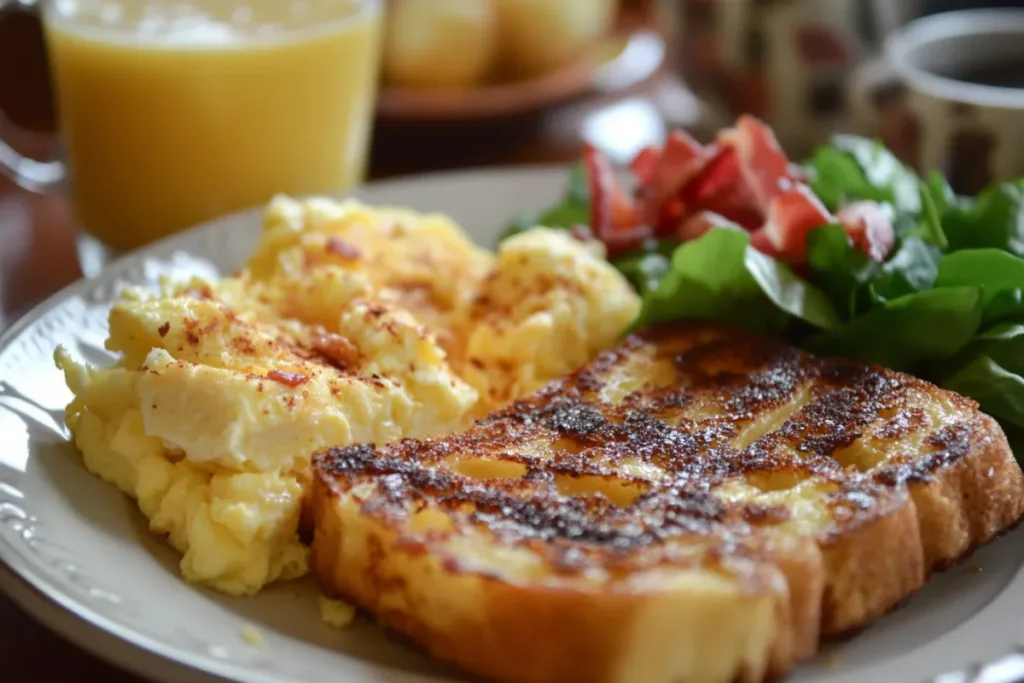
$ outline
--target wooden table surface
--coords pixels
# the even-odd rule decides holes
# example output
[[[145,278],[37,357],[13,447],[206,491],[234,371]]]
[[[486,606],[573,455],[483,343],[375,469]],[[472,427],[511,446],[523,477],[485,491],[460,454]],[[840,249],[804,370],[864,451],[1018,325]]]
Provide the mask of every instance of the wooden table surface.
[[[624,92],[592,94],[530,116],[501,121],[456,125],[401,125],[379,122],[375,131],[371,179],[466,166],[573,161],[584,138],[627,149],[659,140],[668,125],[693,125],[698,115],[691,97],[667,67],[652,78]],[[0,330],[45,297],[81,277],[74,245],[76,231],[72,207],[61,193],[38,195],[22,190],[0,176]],[[112,683],[139,681],[71,645],[38,624],[0,592],[0,642],[6,681],[60,681],[90,677]],[[52,117],[48,91],[39,85],[45,69],[39,59],[0,59],[0,111],[0,135],[22,150],[45,156],[53,150]],[[31,51],[41,46],[32,22],[16,24],[0,21],[0,46],[17,38]]]

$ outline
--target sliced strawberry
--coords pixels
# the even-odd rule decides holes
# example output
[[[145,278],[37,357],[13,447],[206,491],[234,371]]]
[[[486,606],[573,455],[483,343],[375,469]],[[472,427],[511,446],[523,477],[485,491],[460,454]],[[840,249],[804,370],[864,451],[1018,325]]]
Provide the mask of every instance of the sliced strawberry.
[[[790,174],[790,162],[782,150],[772,130],[759,120],[749,115],[741,115],[735,128],[721,135],[720,143],[736,150],[740,173],[762,211],[767,212],[770,201],[792,185],[793,179]]]
[[[611,231],[627,230],[635,227],[641,224],[638,211],[635,204],[620,186],[616,184],[615,189],[612,195],[611,212]]]
[[[647,222],[658,227],[657,232],[662,233],[667,232],[667,229],[680,223],[686,215],[688,210],[687,204],[682,197],[677,196],[667,199],[660,208],[659,213],[656,219]]]
[[[803,263],[805,259],[807,234],[812,230],[832,222],[833,218],[825,207],[807,185],[797,184],[777,195],[771,202],[768,212],[768,216],[763,229],[768,239],[781,259],[793,264]]]
[[[587,176],[591,202],[591,229],[598,238],[603,239],[614,230],[636,226],[638,217],[635,206],[617,180],[611,163],[607,156],[591,144],[584,144],[583,161]]]
[[[673,198],[679,195],[704,168],[711,156],[710,150],[699,143],[683,131],[671,131],[658,158],[658,162],[648,183],[641,183],[641,188],[636,195],[640,220],[650,224],[663,233],[671,231],[678,222],[682,213],[678,202],[673,202]],[[649,163],[649,158],[639,159],[638,164],[643,172],[647,170],[642,167]]]
[[[774,258],[779,258],[780,254],[772,242],[765,228],[759,228],[751,233],[750,238],[750,245],[759,251]]]
[[[715,136],[715,146],[722,149],[733,149],[738,146],[738,138],[740,134],[738,122],[736,126],[729,128],[723,128],[718,131]]]
[[[722,215],[734,222],[750,230],[760,226],[764,217],[748,187],[741,181],[738,158],[734,148],[717,148],[716,153],[701,173],[684,192],[683,197],[687,206],[705,209]]]
[[[614,230],[601,239],[606,247],[609,256],[611,256],[634,249],[640,246],[644,241],[653,236],[653,231],[649,226],[641,224]]]
[[[592,145],[585,145],[583,157],[591,198],[591,230],[612,254],[637,247],[650,236],[673,237],[681,241],[695,240],[716,225],[749,231],[752,247],[787,262],[800,272],[804,265],[808,232],[836,220],[803,181],[803,172],[784,155],[772,131],[756,117],[741,115],[735,127],[720,132],[714,145],[703,146],[683,131],[672,131],[662,149],[646,147],[631,161],[630,168],[637,181],[635,195],[632,199],[618,182],[610,159]],[[838,217],[853,243],[878,262],[884,260],[894,245],[893,227],[877,204],[861,201],[843,208]]]
[[[615,190],[615,182],[614,173],[609,160],[602,152],[588,142],[583,145],[583,162],[587,177],[591,208],[591,229],[598,238],[608,233],[611,227],[612,205],[612,196]]]
[[[706,148],[682,130],[674,130],[669,134],[661,154],[654,181],[659,195],[668,196],[680,191],[704,166],[710,155]]]
[[[653,146],[649,146],[642,149],[633,159],[630,164],[630,168],[639,185],[645,185],[653,181],[662,155],[660,150]]]
[[[733,187],[740,179],[739,164],[736,151],[730,147],[723,147],[715,146],[711,156],[700,173],[686,189],[684,196],[688,204],[699,206],[724,189]]]
[[[728,192],[723,192],[705,204],[706,209],[724,216],[749,232],[760,228],[764,222],[764,216],[754,205],[739,201],[741,192],[731,196]]]
[[[836,217],[852,242],[873,260],[880,263],[884,261],[894,246],[895,236],[893,227],[889,219],[877,203],[870,201],[861,201],[846,205],[837,212]]]
[[[743,228],[722,215],[709,211],[702,211],[687,218],[679,224],[675,232],[675,237],[683,242],[694,240],[700,237],[713,228],[717,227],[730,228],[743,231]]]

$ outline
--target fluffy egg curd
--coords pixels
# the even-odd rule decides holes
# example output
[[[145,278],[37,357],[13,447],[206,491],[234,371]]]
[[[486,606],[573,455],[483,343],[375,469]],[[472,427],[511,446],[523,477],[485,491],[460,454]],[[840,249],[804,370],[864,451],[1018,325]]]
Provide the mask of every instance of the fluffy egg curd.
[[[565,231],[539,227],[504,240],[499,247],[496,264],[482,282],[467,317],[464,377],[481,393],[479,408],[485,412],[533,391],[589,362],[600,352],[614,343],[639,312],[639,302],[633,290],[623,282],[622,275],[605,261],[605,246],[596,241],[582,242]]]
[[[54,356],[74,397],[66,409],[66,421],[87,469],[135,498],[150,527],[182,554],[180,568],[184,579],[234,595],[250,595],[271,582],[299,577],[307,572],[307,551],[300,534],[313,452],[331,446],[421,438],[462,429],[477,416],[575,368],[613,344],[639,311],[639,299],[625,280],[604,259],[601,245],[581,242],[561,231],[538,228],[506,240],[495,255],[475,246],[457,225],[441,216],[325,199],[296,200],[279,196],[266,208],[260,244],[242,270],[219,281],[162,282],[158,292],[128,289],[110,311],[106,348],[119,356],[112,368],[86,367],[60,346]]]

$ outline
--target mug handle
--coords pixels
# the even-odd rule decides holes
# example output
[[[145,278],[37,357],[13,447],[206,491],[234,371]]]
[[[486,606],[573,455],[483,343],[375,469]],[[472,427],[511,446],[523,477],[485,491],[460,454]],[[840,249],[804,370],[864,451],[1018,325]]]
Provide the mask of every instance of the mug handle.
[[[49,161],[31,158],[18,152],[7,142],[0,138],[0,173],[8,177],[21,187],[32,192],[42,193],[59,185],[63,182],[67,174],[66,168],[62,162],[53,160]],[[40,20],[38,0],[0,0],[0,26],[3,22],[12,20],[15,14],[32,15],[37,25]],[[11,41],[0,40],[0,60],[10,63],[19,63],[32,59],[32,56],[13,53],[9,46]],[[4,100],[0,97],[0,117],[4,116]],[[10,98],[19,96],[18,92],[0,93]]]

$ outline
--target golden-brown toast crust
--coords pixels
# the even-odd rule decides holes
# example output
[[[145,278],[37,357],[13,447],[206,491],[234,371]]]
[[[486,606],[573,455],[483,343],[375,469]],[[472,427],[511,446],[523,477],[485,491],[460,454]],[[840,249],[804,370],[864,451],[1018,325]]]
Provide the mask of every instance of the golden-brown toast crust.
[[[652,680],[758,680],[779,674],[815,651],[820,637],[847,632],[882,615],[923,584],[929,574],[1016,521],[1024,512],[1024,479],[997,424],[969,400],[900,373],[842,360],[816,358],[775,340],[698,324],[684,323],[632,336],[587,367],[483,420],[465,433],[434,440],[327,450],[314,458],[314,569],[325,590],[355,601],[438,656],[489,678],[513,681],[630,680],[621,667],[644,665]],[[682,616],[658,611],[665,604],[721,621],[721,633],[711,637]],[[652,628],[675,628],[672,656],[650,651],[642,638],[660,643]],[[703,657],[718,656],[724,663],[703,669],[685,659],[688,646]],[[444,597],[413,598],[393,596],[395,582]],[[472,605],[451,595],[455,589],[476,597]],[[674,588],[670,576],[696,576]],[[451,613],[441,624],[428,611]],[[477,551],[503,560],[477,561]],[[532,648],[541,663],[525,661]]]
[[[508,581],[481,571],[456,571],[435,553],[404,547],[389,530],[369,518],[339,517],[329,485],[317,479],[315,495],[318,523],[313,555],[313,568],[327,595],[351,600],[374,615],[380,623],[406,636],[434,656],[492,680],[577,683],[675,680],[676,669],[667,668],[660,660],[669,650],[688,650],[684,657],[699,662],[698,653],[707,654],[710,663],[677,680],[753,683],[784,672],[793,665],[792,627],[784,579],[770,564],[734,567],[746,590],[706,590],[707,584],[657,593],[602,587],[547,586]],[[781,589],[781,599],[762,589],[762,582]]]

